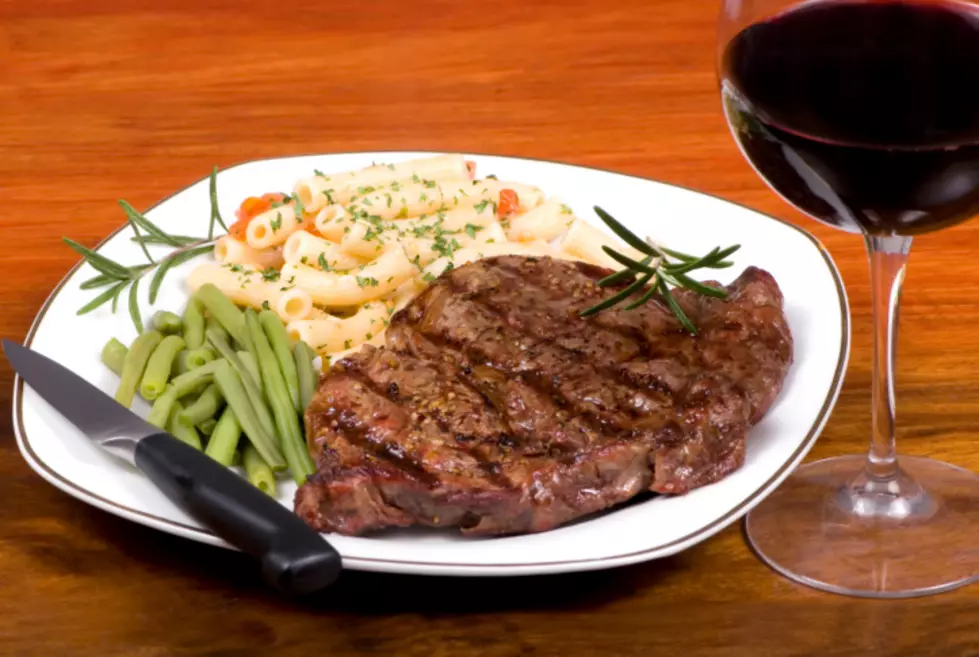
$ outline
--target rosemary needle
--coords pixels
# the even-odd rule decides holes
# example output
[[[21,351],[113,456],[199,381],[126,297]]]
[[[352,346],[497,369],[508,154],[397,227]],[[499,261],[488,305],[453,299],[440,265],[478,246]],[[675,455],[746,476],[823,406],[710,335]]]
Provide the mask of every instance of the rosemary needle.
[[[148,262],[129,266],[123,265],[66,237],[62,240],[97,271],[98,275],[84,281],[80,287],[86,290],[101,290],[98,294],[78,310],[79,315],[87,313],[111,301],[112,312],[116,311],[119,296],[128,287],[128,309],[134,325],[140,333],[143,325],[139,304],[139,283],[143,276],[154,272],[149,280],[148,295],[150,305],[154,304],[165,276],[174,267],[212,250],[215,240],[214,229],[217,224],[227,229],[218,209],[216,184],[217,168],[213,168],[209,182],[210,214],[208,238],[198,238],[167,233],[124,200],[118,201],[134,233],[131,241],[138,243]],[[174,247],[166,256],[155,259],[151,256],[148,246],[165,246]]]
[[[627,244],[645,256],[640,261],[623,254],[608,246],[603,246],[603,251],[624,268],[599,280],[598,286],[607,287],[633,281],[615,294],[580,312],[581,317],[589,317],[625,301],[637,294],[639,298],[624,306],[625,310],[637,308],[650,300],[658,293],[670,310],[685,329],[696,336],[696,327],[673,296],[669,287],[687,289],[702,295],[718,298],[726,298],[727,293],[724,289],[704,284],[691,278],[687,273],[700,269],[719,269],[731,266],[732,262],[725,259],[740,249],[740,244],[724,248],[716,247],[707,254],[699,257],[658,246],[649,240],[642,240],[600,207],[595,206],[595,212],[610,229]]]

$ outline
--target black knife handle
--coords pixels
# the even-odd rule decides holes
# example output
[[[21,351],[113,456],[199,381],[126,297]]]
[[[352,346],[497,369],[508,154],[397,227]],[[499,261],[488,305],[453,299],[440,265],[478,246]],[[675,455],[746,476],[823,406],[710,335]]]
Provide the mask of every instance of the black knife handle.
[[[263,576],[270,584],[289,594],[308,594],[328,586],[337,578],[342,566],[340,555],[321,535],[306,525],[299,517],[232,471],[165,432],[140,439],[135,452],[135,462],[169,498],[231,544],[261,560]]]

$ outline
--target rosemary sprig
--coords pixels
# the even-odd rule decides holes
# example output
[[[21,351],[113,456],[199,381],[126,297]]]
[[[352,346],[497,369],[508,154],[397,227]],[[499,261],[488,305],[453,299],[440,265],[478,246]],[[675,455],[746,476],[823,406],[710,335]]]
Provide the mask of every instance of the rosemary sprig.
[[[167,233],[124,200],[118,201],[135,233],[131,240],[139,244],[148,262],[129,266],[123,265],[66,237],[62,238],[65,243],[83,257],[99,274],[81,283],[80,288],[86,290],[105,289],[78,310],[77,314],[82,315],[92,311],[111,301],[112,313],[116,311],[120,295],[128,288],[128,308],[131,319],[138,332],[143,330],[142,316],[139,307],[139,283],[144,276],[153,272],[148,289],[149,304],[154,304],[166,274],[174,267],[212,250],[216,238],[214,234],[216,225],[227,228],[220,214],[217,203],[216,177],[218,171],[216,167],[211,172],[209,183],[210,214],[208,238],[200,238]],[[174,248],[169,253],[155,260],[150,253],[148,246],[168,246]]]
[[[606,246],[602,248],[610,257],[624,266],[624,268],[598,281],[599,286],[606,287],[620,284],[633,279],[633,282],[615,294],[580,313],[581,317],[589,317],[641,293],[638,299],[625,306],[626,310],[637,308],[659,294],[684,328],[692,334],[697,335],[698,330],[671,293],[671,288],[683,287],[702,295],[718,298],[726,298],[727,293],[724,289],[704,284],[690,277],[688,273],[701,269],[719,269],[730,267],[733,263],[726,259],[739,249],[741,245],[735,245],[725,248],[716,247],[706,255],[698,257],[656,245],[650,239],[642,240],[601,208],[596,206],[595,212],[609,228],[627,244],[644,255],[643,260],[637,260]]]

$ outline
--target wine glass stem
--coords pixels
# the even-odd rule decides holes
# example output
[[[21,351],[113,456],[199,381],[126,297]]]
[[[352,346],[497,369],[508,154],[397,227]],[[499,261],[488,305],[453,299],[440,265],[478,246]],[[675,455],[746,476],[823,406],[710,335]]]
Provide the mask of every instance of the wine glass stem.
[[[867,475],[879,481],[894,480],[898,474],[896,450],[895,427],[894,366],[896,347],[900,299],[912,238],[900,236],[866,236],[866,244],[869,256],[874,334],[872,392],[872,436],[867,465]]]

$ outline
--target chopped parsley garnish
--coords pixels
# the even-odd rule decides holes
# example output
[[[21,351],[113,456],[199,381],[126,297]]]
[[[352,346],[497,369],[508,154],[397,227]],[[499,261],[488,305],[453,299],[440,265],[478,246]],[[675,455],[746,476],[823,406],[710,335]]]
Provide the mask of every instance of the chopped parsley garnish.
[[[572,211],[570,207],[565,204],[561,204],[560,207],[560,211],[562,214],[566,214],[571,215]]]
[[[437,183],[433,180],[424,180],[423,183],[426,188],[435,188]]]
[[[333,198],[331,194],[335,192],[335,190],[331,188],[332,189],[325,190],[322,192],[326,197],[329,204],[335,204],[335,200]]]
[[[465,231],[467,235],[471,238],[475,238],[477,232],[483,230],[484,228],[483,226],[479,226],[469,223],[467,223],[465,227]]]
[[[367,332],[365,335],[365,337],[367,340],[371,340],[373,338],[373,334],[371,332]]]
[[[450,257],[463,246],[454,238],[450,240],[446,240],[442,235],[438,235],[435,240],[432,246],[432,250],[440,254],[441,256]]]
[[[356,188],[359,195],[365,195],[373,192],[377,189],[373,186],[360,186]]]
[[[395,169],[395,165],[393,164],[387,164],[385,165],[389,170],[394,171]]]
[[[277,212],[276,219],[271,221],[270,224],[272,231],[275,232],[281,228],[282,222],[282,217],[281,212]]]
[[[305,211],[303,204],[298,193],[297,193],[292,196],[295,204],[295,214],[297,219],[297,223],[302,223]]]
[[[305,265],[306,264],[308,263],[308,257],[304,255],[300,259],[300,263]]]
[[[485,177],[488,179],[498,180],[498,179],[497,175],[493,174],[490,174]]]
[[[419,202],[424,202],[428,200],[428,196],[427,194],[423,192],[419,197]]]
[[[372,202],[369,198],[365,197],[364,197],[362,203],[367,206],[372,206],[373,204]]]
[[[314,169],[314,175],[315,175],[319,177],[325,177],[325,174],[321,171],[317,169]]]
[[[330,272],[334,270],[326,260],[325,253],[321,252],[318,258],[318,263],[321,270],[325,272]]]
[[[420,272],[424,270],[420,262],[421,254],[417,254],[411,261]]]
[[[400,191],[402,187],[400,183],[396,181],[390,185],[390,189],[395,192]]]
[[[355,276],[356,281],[359,287],[363,288],[368,286],[375,287],[379,285],[377,279],[373,277],[365,277]]]
[[[412,176],[412,181],[417,184],[421,182],[421,180],[417,173],[413,173]]]
[[[350,349],[352,346],[352,339],[348,339],[344,341],[344,349]]]
[[[423,281],[427,282],[425,283],[430,283],[436,280],[435,276],[433,275],[429,272],[425,272],[422,277]]]
[[[280,272],[272,267],[270,267],[259,271],[265,281],[272,282],[279,280],[280,276]]]
[[[261,305],[261,307],[265,310],[270,310],[270,306],[268,300],[264,300]]]
[[[235,273],[241,273],[243,270],[243,266],[239,264],[238,265],[237,263],[229,265],[230,272],[231,271]]]
[[[393,200],[393,199],[390,193],[385,193],[384,195],[386,199],[386,207],[390,208],[392,206]]]
[[[489,199],[484,199],[475,205],[474,208],[478,213],[482,213],[488,206],[492,205],[492,210],[495,215],[497,208],[497,204]]]
[[[495,243],[495,238],[491,238],[487,240],[486,241],[487,244]]]
[[[396,216],[395,218],[407,218],[408,216],[408,209],[406,205],[404,205],[399,211]]]

